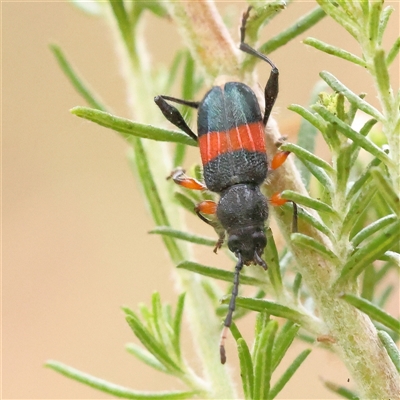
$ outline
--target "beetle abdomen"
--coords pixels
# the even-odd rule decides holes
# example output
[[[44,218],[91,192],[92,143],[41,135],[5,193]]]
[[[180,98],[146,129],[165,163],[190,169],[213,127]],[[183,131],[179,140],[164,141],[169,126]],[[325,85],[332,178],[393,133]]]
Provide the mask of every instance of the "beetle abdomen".
[[[216,86],[209,91],[199,106],[198,121],[198,132],[199,144],[204,170],[204,177],[206,185],[211,191],[219,192],[232,185],[240,183],[248,183],[261,184],[266,177],[267,171],[267,162],[263,124],[260,109],[254,93],[246,84],[235,82],[226,83],[223,88]]]

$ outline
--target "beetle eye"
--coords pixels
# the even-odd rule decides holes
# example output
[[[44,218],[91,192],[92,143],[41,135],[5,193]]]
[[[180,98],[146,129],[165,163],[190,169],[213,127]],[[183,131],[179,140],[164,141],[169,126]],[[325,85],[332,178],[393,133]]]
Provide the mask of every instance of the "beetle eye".
[[[240,244],[238,236],[234,235],[231,235],[228,240],[228,246],[231,252],[235,253],[238,249]]]
[[[266,238],[264,232],[258,231],[260,232],[255,232],[252,236],[254,244],[257,249],[262,250],[265,248],[266,244]]]

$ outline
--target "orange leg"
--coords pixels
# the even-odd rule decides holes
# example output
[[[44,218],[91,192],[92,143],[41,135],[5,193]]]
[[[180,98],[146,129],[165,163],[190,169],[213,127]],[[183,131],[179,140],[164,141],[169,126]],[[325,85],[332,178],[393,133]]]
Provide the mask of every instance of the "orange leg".
[[[172,178],[175,183],[186,188],[194,190],[207,190],[207,187],[196,179],[188,177],[183,169],[179,168],[176,168],[167,179],[171,179]]]
[[[276,153],[271,162],[271,167],[270,165],[271,170],[274,170],[278,168],[284,163],[291,152],[287,151],[281,151],[277,153]]]
[[[219,237],[219,238],[214,248],[214,254],[221,248],[225,238],[225,230],[221,227],[219,223],[206,218],[201,214],[216,215],[217,204],[213,201],[209,200],[205,200],[196,205],[195,210],[196,213],[201,220],[212,226],[216,231]]]
[[[270,199],[270,204],[274,206],[281,206],[287,203],[287,202],[291,202],[293,205],[293,215],[292,228],[292,232],[298,232],[298,208],[296,203],[290,200],[284,199],[282,198],[280,193],[274,193]]]

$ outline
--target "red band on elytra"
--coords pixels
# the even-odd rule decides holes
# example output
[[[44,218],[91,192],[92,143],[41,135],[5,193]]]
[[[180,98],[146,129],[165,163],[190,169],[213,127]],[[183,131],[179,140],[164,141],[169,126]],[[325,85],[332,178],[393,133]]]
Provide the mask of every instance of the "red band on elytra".
[[[254,122],[256,123],[244,124],[233,128],[228,131],[216,132],[210,132],[199,137],[199,144],[203,166],[219,155],[242,149],[255,152],[266,152],[264,133],[264,127],[262,122]]]

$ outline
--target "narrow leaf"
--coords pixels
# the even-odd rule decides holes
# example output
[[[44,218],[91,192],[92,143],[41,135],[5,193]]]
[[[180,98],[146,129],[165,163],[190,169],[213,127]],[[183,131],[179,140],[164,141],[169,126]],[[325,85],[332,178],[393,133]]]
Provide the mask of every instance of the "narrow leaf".
[[[295,112],[301,116],[307,121],[317,128],[324,136],[325,139],[325,135],[327,127],[327,126],[326,122],[320,117],[316,114],[299,105],[295,104],[291,104],[288,108],[290,110]],[[329,144],[329,140],[326,140],[328,144]]]
[[[399,373],[400,373],[400,352],[395,343],[389,335],[384,331],[378,331],[378,336],[388,353],[388,354],[396,368]]]
[[[293,24],[271,39],[265,43],[260,47],[259,51],[264,54],[268,54],[280,47],[284,45],[297,36],[301,34],[321,20],[326,14],[319,6],[310,12],[299,19]]]
[[[168,353],[165,348],[154,339],[154,338],[147,330],[140,321],[136,315],[127,315],[126,319],[133,332],[142,343],[163,365],[169,370],[175,373],[181,373],[182,371],[180,367],[171,359]]]
[[[368,37],[371,43],[376,43],[378,39],[378,35],[380,19],[380,15],[382,10],[382,2],[378,1],[379,2],[371,2],[370,7],[368,26]]]
[[[72,85],[75,89],[86,101],[90,106],[96,109],[105,111],[106,108],[84,81],[75,70],[71,64],[70,64],[61,48],[53,43],[50,48],[56,58],[59,65],[62,70]]]
[[[393,162],[383,150],[376,145],[370,140],[357,132],[330,112],[324,107],[320,105],[314,105],[313,108],[316,111],[327,121],[335,125],[338,130],[345,136],[357,143],[359,146],[379,159],[389,165],[393,165]]]
[[[253,400],[253,390],[254,380],[253,365],[249,349],[244,339],[240,337],[237,341],[238,353],[240,365],[240,375],[241,375],[244,397],[247,400]]]
[[[293,309],[268,300],[260,299],[247,298],[238,296],[236,303],[238,306],[259,312],[266,312],[272,315],[288,319],[300,324],[304,323],[305,319],[303,314],[298,311]],[[230,298],[227,298],[222,300],[223,303],[228,303]]]
[[[381,45],[384,32],[385,32],[390,16],[394,10],[394,8],[390,6],[387,6],[382,12],[380,18],[378,34],[377,41],[378,44]]]
[[[136,358],[152,368],[164,373],[168,373],[168,371],[164,366],[163,364],[158,361],[156,357],[155,357],[148,351],[144,349],[138,345],[134,343],[130,343],[125,346],[127,351],[131,354],[135,356]]]
[[[290,346],[293,342],[301,326],[290,321],[287,321],[281,331],[277,336],[275,341],[275,345],[273,353],[272,366],[272,370],[274,371],[280,363]]]
[[[335,171],[331,165],[324,160],[308,151],[308,150],[301,147],[295,144],[291,143],[284,143],[280,148],[280,150],[285,151],[289,151],[295,154],[299,159],[307,161],[323,169],[332,176],[335,176]]]
[[[374,59],[374,64],[376,73],[375,76],[378,87],[381,94],[380,97],[387,115],[392,113],[393,92],[390,83],[390,78],[388,69],[385,58],[385,53],[383,49],[376,50],[376,53]]]
[[[50,360],[46,362],[45,366],[67,377],[91,387],[119,398],[134,399],[144,399],[148,400],[159,399],[171,400],[178,399],[191,399],[198,393],[191,391],[176,391],[154,392],[136,391],[107,381],[93,376],[71,367],[56,361]]]
[[[334,237],[332,231],[320,220],[315,217],[310,213],[306,210],[302,208],[298,208],[298,216],[299,220],[303,220],[305,221],[323,233],[327,236],[332,240],[334,240]]]
[[[360,217],[367,208],[375,194],[375,192],[371,186],[372,185],[366,185],[358,194],[353,200],[348,209],[343,221],[340,232],[340,235],[344,235],[349,233],[353,228],[356,223]]]
[[[267,245],[264,251],[264,258],[268,266],[268,273],[272,286],[274,289],[277,296],[281,294],[283,290],[282,278],[281,273],[279,262],[279,257],[274,238],[272,232],[272,230],[268,228],[266,232]]]
[[[300,366],[305,360],[311,352],[311,349],[307,349],[300,353],[284,373],[278,380],[275,384],[271,390],[269,395],[269,399],[274,399],[279,393],[294,374]]]
[[[356,104],[357,108],[372,116],[380,121],[384,121],[383,115],[376,109],[349,89],[330,73],[326,71],[322,71],[320,74],[321,78],[335,91],[344,95],[349,101],[351,103]]]
[[[213,247],[216,243],[216,239],[214,239],[182,231],[171,228],[167,226],[159,226],[148,232],[151,234],[158,234],[168,236],[193,243]]]
[[[310,236],[299,233],[293,233],[291,236],[292,243],[312,250],[318,253],[336,263],[339,263],[338,257],[329,249],[324,245],[319,242]]]
[[[351,53],[337,47],[325,43],[317,39],[309,37],[305,39],[304,38],[303,43],[313,47],[328,54],[341,58],[361,66],[364,67],[366,66],[365,61],[359,57]]]
[[[369,301],[356,296],[351,294],[342,294],[340,297],[350,304],[354,306],[358,309],[366,314],[372,319],[380,323],[396,332],[398,334],[400,334],[400,321],[390,315]]]
[[[270,384],[272,372],[272,353],[275,337],[278,327],[277,321],[270,320],[266,327],[261,333],[259,348],[260,349],[255,356],[254,363],[254,399],[269,399]]]
[[[293,290],[294,298],[298,300],[300,293],[300,289],[302,281],[302,276],[300,273],[296,273],[295,278],[293,284]]]
[[[355,252],[350,258],[344,266],[340,275],[340,276],[336,282],[337,285],[350,279],[355,279],[369,264],[377,259],[398,242],[400,235],[400,221],[396,221],[383,230],[374,238]]]
[[[386,177],[384,177],[380,169],[376,167],[371,168],[370,172],[373,178],[374,178],[374,182],[377,186],[379,191],[382,193],[383,197],[391,209],[395,212],[397,216],[400,216],[400,200],[399,196],[395,191],[392,184],[388,180]]]
[[[346,203],[349,203],[356,194],[371,181],[372,177],[370,173],[370,171],[373,167],[377,166],[382,162],[378,158],[374,158],[370,163],[365,170],[352,185],[349,190],[346,197]]]
[[[177,268],[183,269],[197,273],[201,275],[229,282],[233,282],[234,277],[234,273],[232,272],[219,269],[202,265],[194,262],[188,261],[184,261],[177,265]],[[261,286],[266,284],[266,282],[256,278],[245,275],[241,273],[240,276],[240,284],[256,286]]]
[[[123,39],[123,42],[126,46],[130,56],[133,56],[135,53],[135,46],[133,37],[132,33],[132,29],[128,14],[127,14],[123,0],[109,0],[114,16],[117,22],[120,33]]]
[[[400,47],[400,37],[398,37],[389,51],[386,58],[386,66],[389,67],[393,62],[399,53]]]
[[[281,194],[281,198],[293,201],[297,204],[309,207],[317,211],[321,212],[325,212],[336,216],[335,211],[330,206],[323,202],[319,200],[314,199],[310,197],[302,195],[296,192],[289,190],[284,190]]]
[[[370,237],[376,232],[380,231],[381,230],[388,225],[396,221],[397,220],[396,215],[392,214],[387,216],[386,216],[376,221],[375,221],[360,231],[353,237],[351,241],[353,246],[356,247],[362,242]]]
[[[332,382],[323,380],[323,382],[325,386],[326,387],[333,392],[346,399],[353,400],[359,400],[359,399],[358,395],[350,390],[343,386],[338,385]]]
[[[124,118],[118,117],[106,112],[84,107],[75,107],[69,111],[71,111],[71,113],[85,119],[89,120],[107,128],[112,129],[123,134],[126,140],[132,137],[137,137],[161,141],[180,143],[193,146],[198,145],[195,141],[185,134],[178,131],[172,131],[132,121]]]
[[[179,295],[175,314],[173,322],[174,338],[173,343],[175,351],[178,357],[181,357],[181,348],[180,344],[181,330],[183,314],[184,307],[185,301],[185,293],[183,293]]]

